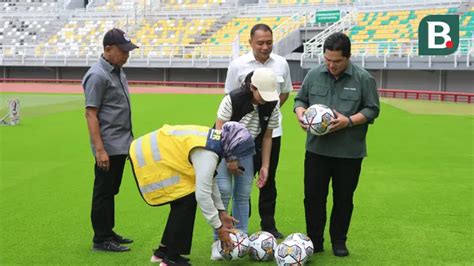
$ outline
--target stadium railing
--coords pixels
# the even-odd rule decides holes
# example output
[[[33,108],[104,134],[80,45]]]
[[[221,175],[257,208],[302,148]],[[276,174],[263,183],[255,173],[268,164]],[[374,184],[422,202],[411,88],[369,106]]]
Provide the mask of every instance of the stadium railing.
[[[474,103],[474,93],[454,92],[425,91],[419,90],[380,89],[379,89],[378,89],[380,97],[398,98],[420,100],[431,100],[468,103]],[[177,81],[134,80],[129,80],[128,83],[132,85],[145,85],[166,86],[189,87],[223,88],[225,83],[221,82],[199,82]],[[0,78],[0,83],[77,83],[81,83],[81,79],[45,79],[23,78]],[[294,82],[293,85],[294,90],[297,91],[301,88],[301,82]]]
[[[389,89],[378,89],[379,94],[381,97],[396,98],[410,99],[419,100],[427,100],[432,101],[436,100],[440,101],[455,102],[474,103],[474,93],[456,92],[445,92],[433,91],[411,90]],[[301,87],[301,83],[294,82],[293,85],[294,90],[298,91]]]
[[[417,90],[407,90],[385,89],[378,89],[379,93],[381,97],[400,98],[406,99],[425,100],[429,100],[450,101],[457,102],[474,103],[474,93],[450,92],[423,91]]]
[[[432,58],[436,58],[437,56],[419,56],[418,53],[418,41],[416,40],[405,42],[352,42],[352,56],[362,58],[362,67],[365,67],[364,63],[366,59],[384,57],[384,66],[386,68],[389,58],[404,58],[406,63],[406,67],[410,69],[412,62],[410,61],[414,58],[427,58],[429,65]],[[457,52],[449,56],[452,60],[453,64],[453,67],[456,67],[460,58],[465,57],[466,65],[469,68],[474,54],[474,39],[464,38],[460,39]],[[301,64],[302,66],[305,59],[317,59],[320,64],[323,58],[322,47],[318,47],[315,45],[309,45],[305,47],[304,53],[301,56]],[[448,56],[438,56],[439,57],[448,57]]]
[[[401,42],[352,42],[352,46],[357,49],[352,49],[352,54],[365,55],[369,55],[378,57],[383,56],[396,56],[400,57],[407,56],[412,56],[418,54],[418,41],[412,40],[413,41]],[[460,55],[466,55],[470,52],[472,53],[474,48],[473,39],[465,38],[459,39],[459,44],[457,54]]]
[[[417,9],[438,8],[442,8],[457,7],[463,2],[468,2],[465,0],[432,0],[428,1],[400,0],[357,0],[355,6],[361,10],[369,11],[378,10],[408,10]]]
[[[132,85],[146,85],[167,86],[190,87],[197,87],[218,88],[224,88],[224,82],[202,82],[170,81],[138,80],[129,80],[128,83]],[[0,82],[7,83],[80,83],[83,81],[80,79],[46,79],[24,78],[0,78]]]

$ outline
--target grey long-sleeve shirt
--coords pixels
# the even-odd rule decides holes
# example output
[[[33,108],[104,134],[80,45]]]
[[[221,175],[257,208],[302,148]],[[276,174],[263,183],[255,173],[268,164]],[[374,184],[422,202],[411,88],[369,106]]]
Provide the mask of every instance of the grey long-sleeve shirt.
[[[196,188],[195,192],[196,200],[207,222],[215,229],[219,228],[222,224],[219,218],[218,210],[225,210],[224,206],[221,199],[219,190],[214,178],[214,174],[218,164],[219,158],[217,154],[211,151],[201,148],[195,148],[189,156],[194,168],[196,176]]]

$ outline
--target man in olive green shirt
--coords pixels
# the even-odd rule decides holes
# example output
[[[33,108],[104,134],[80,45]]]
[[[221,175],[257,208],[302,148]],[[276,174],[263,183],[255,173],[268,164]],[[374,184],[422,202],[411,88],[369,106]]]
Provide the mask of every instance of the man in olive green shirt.
[[[326,202],[329,186],[329,182],[332,176],[333,202],[330,225],[330,231],[333,253],[337,256],[347,256],[349,252],[346,246],[346,241],[353,208],[353,194],[356,189],[361,169],[362,160],[366,155],[366,135],[369,123],[372,123],[379,113],[379,99],[374,78],[364,69],[350,63],[350,40],[344,33],[334,33],[325,40],[323,47],[325,63],[311,70],[306,76],[300,90],[295,99],[294,109],[300,125],[305,131],[309,128],[303,119],[304,110],[314,104],[325,104],[335,111],[336,118],[331,121],[329,134],[322,136],[307,134],[304,177],[305,193],[304,201],[307,233],[314,243],[315,252],[323,252],[323,238],[326,219]]]

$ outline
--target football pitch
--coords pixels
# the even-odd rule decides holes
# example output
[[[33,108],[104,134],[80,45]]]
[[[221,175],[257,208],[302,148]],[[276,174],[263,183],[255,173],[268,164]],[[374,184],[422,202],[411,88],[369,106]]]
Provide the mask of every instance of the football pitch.
[[[456,115],[425,114],[404,109],[397,104],[383,102],[381,108],[381,115],[369,129],[368,140],[368,157],[364,159],[362,172],[355,196],[355,206],[348,238],[349,258],[339,258],[332,255],[329,235],[326,235],[325,252],[314,255],[308,265],[473,265],[474,185],[474,118],[473,105],[469,105]],[[92,251],[92,230],[90,222],[90,210],[93,181],[93,162],[84,115],[83,95],[21,94],[5,94],[0,95],[1,106],[6,106],[6,100],[14,97],[21,99],[21,125],[13,127],[0,126],[0,264],[113,265],[123,264],[138,265],[148,264],[152,251],[159,243],[170,207],[149,207],[140,196],[128,163],[125,169],[121,190],[116,200],[116,231],[135,240],[130,252],[115,254]],[[305,133],[299,128],[292,112],[293,95],[283,108],[284,120],[284,132],[277,181],[278,194],[276,219],[279,230],[286,235],[295,232],[305,233],[303,202],[303,168]],[[132,100],[133,130],[136,138],[165,124],[191,124],[212,126],[221,96],[216,95],[133,94]],[[259,263],[251,262],[248,257],[239,261],[214,262],[209,259],[212,240],[212,231],[203,218],[198,207],[196,219],[191,257],[192,265],[274,265],[275,262]],[[257,207],[258,190],[254,185],[252,195],[252,216],[249,223],[249,234],[259,230]],[[423,103],[422,108],[457,109],[456,104]],[[328,218],[332,200],[328,198]]]

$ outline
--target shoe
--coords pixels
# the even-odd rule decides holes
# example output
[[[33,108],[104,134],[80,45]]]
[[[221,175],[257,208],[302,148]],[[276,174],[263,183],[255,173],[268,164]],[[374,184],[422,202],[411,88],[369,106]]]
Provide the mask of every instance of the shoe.
[[[160,264],[160,266],[168,266],[172,265],[181,266],[187,266],[192,265],[187,261],[186,260],[187,258],[182,257],[178,255],[174,258],[171,258],[167,256],[165,256],[162,260]]]
[[[340,257],[344,257],[349,255],[349,252],[347,248],[345,243],[335,243],[337,244],[333,244],[332,247],[334,255]]]
[[[121,246],[120,244],[115,241],[111,240],[112,241],[108,240],[110,241],[106,241],[98,243],[94,243],[93,245],[93,249],[96,250],[102,251],[119,252],[130,251],[130,248],[125,246]]]
[[[324,252],[324,249],[322,244],[320,245],[314,245],[314,253],[319,253]]]
[[[117,243],[122,244],[128,244],[133,243],[133,240],[131,239],[125,238],[119,235],[114,232],[113,234],[114,234],[113,238]]]
[[[162,261],[162,257],[159,257],[155,255],[152,255],[150,259],[150,262],[153,263],[161,263]]]
[[[310,238],[313,244],[314,249],[314,253],[319,253],[324,252],[324,245],[323,247],[324,239],[322,238]]]
[[[223,260],[223,258],[221,254],[220,254],[218,250],[219,240],[216,240],[211,246],[211,257],[210,259],[215,261],[219,260]]]
[[[275,228],[275,229],[268,230],[264,230],[262,231],[266,231],[270,233],[277,239],[283,239],[284,237],[285,236],[281,233]]]
[[[163,259],[166,255],[163,251],[155,250],[153,255],[151,257],[149,262],[156,263],[162,262]],[[179,259],[185,261],[185,262],[189,262],[191,260],[188,258],[184,257],[180,255],[178,255]]]

